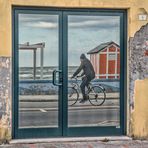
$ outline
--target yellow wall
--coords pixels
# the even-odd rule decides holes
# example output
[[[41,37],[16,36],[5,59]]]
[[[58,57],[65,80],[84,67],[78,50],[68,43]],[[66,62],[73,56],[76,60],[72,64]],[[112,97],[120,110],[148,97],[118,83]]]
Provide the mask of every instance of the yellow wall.
[[[11,35],[12,31],[11,24],[12,26],[12,17],[11,19],[12,11],[12,5],[29,6],[43,6],[52,7],[50,6],[57,7],[69,7],[90,8],[110,8],[115,9],[120,8],[129,10],[128,11],[128,37],[133,37],[135,32],[140,29],[140,27],[148,22],[148,21],[139,21],[138,18],[138,14],[144,11],[140,8],[144,8],[148,13],[148,0],[0,0],[0,56],[6,56],[11,57],[12,45],[12,39]],[[133,118],[133,134],[135,133],[136,135],[140,134],[141,135],[142,133],[145,134],[141,126],[141,129],[140,127],[140,122],[142,122],[145,126],[148,120],[146,108],[145,104],[146,105],[148,102],[147,96],[148,96],[147,92],[148,88],[148,80],[144,80],[142,81],[136,81],[136,90],[135,99],[136,97],[135,103],[136,107],[134,111]],[[148,128],[145,127],[144,129],[148,134]],[[142,90],[147,89],[144,91]]]
[[[135,83],[135,105],[134,112],[132,114],[132,132],[133,133],[130,133],[135,135],[133,136],[138,138],[141,137],[148,138],[148,78],[144,80],[136,80]]]
[[[11,48],[12,50],[11,41],[11,11],[12,5],[31,6],[43,6],[66,7],[79,7],[84,8],[82,7],[101,8],[112,8],[114,9],[119,8],[123,8],[128,9],[128,18],[129,22],[128,27],[128,35],[129,37],[133,36],[136,31],[144,24],[147,22],[145,21],[138,21],[137,14],[140,13],[141,9],[139,8],[146,8],[144,9],[148,11],[148,0],[0,0],[0,46],[0,55],[3,56],[11,56]]]

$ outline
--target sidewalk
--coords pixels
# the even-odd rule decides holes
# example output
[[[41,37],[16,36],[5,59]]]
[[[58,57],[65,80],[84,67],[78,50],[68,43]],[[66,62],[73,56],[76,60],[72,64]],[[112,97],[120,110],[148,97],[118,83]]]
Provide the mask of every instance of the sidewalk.
[[[117,138],[115,137],[111,138],[106,137],[102,138],[79,138],[69,138],[68,140],[65,138],[46,139],[44,140],[39,139],[27,140],[13,140],[8,144],[4,145],[0,145],[0,148],[148,148],[148,141],[144,140],[143,141],[139,140],[133,140],[130,138]]]

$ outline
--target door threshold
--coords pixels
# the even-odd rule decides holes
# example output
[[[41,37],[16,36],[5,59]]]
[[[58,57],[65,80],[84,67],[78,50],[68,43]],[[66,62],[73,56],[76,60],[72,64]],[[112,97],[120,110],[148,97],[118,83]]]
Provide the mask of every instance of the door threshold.
[[[64,137],[59,138],[61,137],[55,138],[43,138],[27,139],[15,139],[10,141],[10,144],[20,144],[35,143],[48,143],[63,142],[83,142],[88,141],[86,142],[93,141],[105,141],[103,140],[112,141],[123,141],[132,140],[132,138],[127,136],[104,136],[102,137],[70,137],[62,138]]]

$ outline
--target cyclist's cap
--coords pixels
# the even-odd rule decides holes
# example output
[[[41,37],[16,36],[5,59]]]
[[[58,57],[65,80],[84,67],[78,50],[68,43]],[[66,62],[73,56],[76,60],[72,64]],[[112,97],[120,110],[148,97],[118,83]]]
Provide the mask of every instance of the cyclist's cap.
[[[80,59],[85,59],[86,58],[85,54],[81,54]]]

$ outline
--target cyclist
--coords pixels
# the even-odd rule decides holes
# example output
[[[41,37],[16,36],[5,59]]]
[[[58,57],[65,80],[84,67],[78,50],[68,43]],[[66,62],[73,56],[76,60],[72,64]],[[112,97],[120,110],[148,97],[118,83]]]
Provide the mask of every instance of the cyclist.
[[[80,65],[71,78],[74,78],[76,76],[83,70],[82,75],[81,73],[82,78],[82,82],[80,86],[82,94],[82,98],[83,97],[80,101],[80,103],[83,103],[88,100],[88,96],[85,92],[85,87],[88,87],[88,85],[92,79],[93,80],[95,77],[95,72],[93,67],[90,61],[86,58],[85,54],[81,54],[80,59],[81,63]]]

